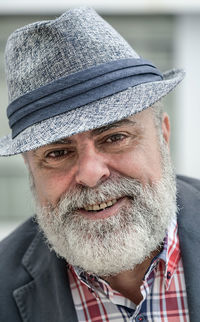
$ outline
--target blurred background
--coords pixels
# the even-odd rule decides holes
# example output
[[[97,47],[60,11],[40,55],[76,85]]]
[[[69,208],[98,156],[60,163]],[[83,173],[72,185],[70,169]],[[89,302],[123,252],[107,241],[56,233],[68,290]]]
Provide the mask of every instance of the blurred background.
[[[55,1],[49,0],[14,0],[0,0],[0,136],[8,134],[9,130],[6,117],[7,99],[7,93],[4,69],[4,51],[7,38],[16,28],[35,21],[53,19],[69,8],[81,6],[91,6],[100,14],[115,28],[119,31],[141,56],[155,63],[162,72],[175,67],[183,68],[186,72],[186,78],[178,88],[164,99],[166,109],[170,116],[172,133],[171,138],[171,146],[172,156],[177,173],[200,178],[200,153],[199,149],[200,129],[200,60],[200,0],[191,0],[187,2],[183,0],[128,0],[118,1],[92,0],[94,1],[60,0]],[[34,208],[30,192],[27,172],[20,155],[8,158],[0,158],[0,240],[4,237],[20,223],[33,214]]]

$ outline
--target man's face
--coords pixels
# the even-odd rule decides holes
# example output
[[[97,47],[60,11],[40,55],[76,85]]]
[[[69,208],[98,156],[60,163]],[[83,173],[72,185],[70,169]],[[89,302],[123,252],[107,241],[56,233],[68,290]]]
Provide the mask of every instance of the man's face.
[[[25,158],[28,163],[34,184],[34,191],[38,208],[38,220],[50,243],[59,255],[65,257],[70,264],[77,265],[88,271],[101,275],[115,274],[123,270],[131,269],[143,260],[161,243],[168,225],[175,211],[174,198],[174,179],[167,154],[169,135],[168,117],[164,117],[162,128],[165,149],[160,153],[160,144],[154,122],[153,114],[151,108],[127,119],[111,125],[72,136],[68,138],[27,153]],[[163,168],[163,153],[165,157],[166,164]]]
[[[151,109],[147,110],[125,120],[110,126],[72,136],[64,140],[57,142],[27,153],[26,156],[34,180],[36,192],[40,204],[44,206],[48,204],[56,205],[64,193],[72,189],[78,185],[87,187],[94,188],[114,174],[132,178],[139,180],[143,185],[159,181],[162,175],[161,162],[158,139]]]

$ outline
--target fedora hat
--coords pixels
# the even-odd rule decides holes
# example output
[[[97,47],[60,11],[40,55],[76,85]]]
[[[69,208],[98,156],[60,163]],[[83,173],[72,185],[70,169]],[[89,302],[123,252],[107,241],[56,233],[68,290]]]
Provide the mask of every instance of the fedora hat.
[[[10,134],[0,139],[0,156],[12,155],[35,149],[63,138],[115,122],[148,108],[167,94],[183,79],[185,73],[181,70],[172,70],[163,74],[150,62],[140,57],[130,45],[104,20],[91,8],[78,8],[67,11],[55,20],[37,22],[21,28],[12,33],[7,42],[5,55],[9,102],[7,113],[11,130]]]

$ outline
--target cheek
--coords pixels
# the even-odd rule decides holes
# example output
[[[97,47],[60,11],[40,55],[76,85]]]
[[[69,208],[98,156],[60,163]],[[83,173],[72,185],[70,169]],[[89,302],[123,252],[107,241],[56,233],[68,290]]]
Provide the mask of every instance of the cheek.
[[[70,179],[70,175],[62,174],[55,174],[49,172],[45,174],[44,173],[39,175],[35,178],[35,187],[37,196],[40,203],[43,207],[49,203],[55,206],[59,200],[62,195],[69,189],[71,181]]]
[[[161,179],[161,168],[160,155],[158,151],[149,151],[147,147],[146,149],[139,149],[141,150],[126,153],[119,156],[115,156],[113,162],[112,168],[118,172],[122,175],[140,180],[143,184],[148,183],[152,183]]]

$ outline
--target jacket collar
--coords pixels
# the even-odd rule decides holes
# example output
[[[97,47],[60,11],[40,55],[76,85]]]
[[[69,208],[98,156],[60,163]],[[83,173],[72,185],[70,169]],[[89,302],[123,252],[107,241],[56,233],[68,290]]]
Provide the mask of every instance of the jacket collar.
[[[22,286],[14,291],[13,294],[22,318],[23,322],[33,322],[44,321],[53,322],[57,321],[62,322],[66,321],[75,322],[77,319],[75,310],[68,281],[67,267],[65,261],[57,258],[54,252],[51,253],[43,239],[45,239],[40,232],[38,232],[23,257],[22,264],[31,277],[30,282]]]
[[[200,279],[199,269],[200,265],[200,235],[199,231],[200,223],[200,216],[199,212],[200,206],[200,195],[199,191],[192,186],[186,182],[178,182],[178,197],[177,202],[179,210],[178,217],[178,225],[181,251],[183,262],[185,278],[187,294],[188,304],[189,308],[190,320],[194,322],[199,321],[200,311],[199,299]]]

